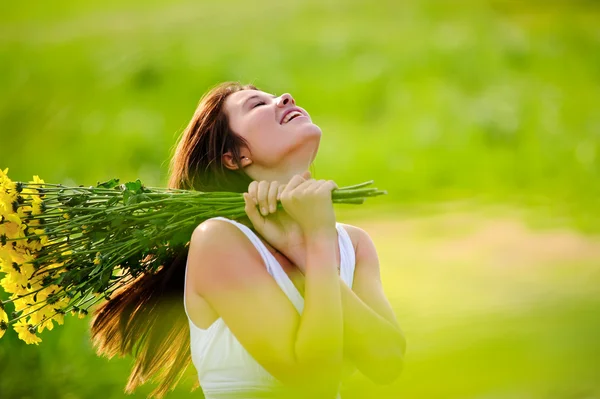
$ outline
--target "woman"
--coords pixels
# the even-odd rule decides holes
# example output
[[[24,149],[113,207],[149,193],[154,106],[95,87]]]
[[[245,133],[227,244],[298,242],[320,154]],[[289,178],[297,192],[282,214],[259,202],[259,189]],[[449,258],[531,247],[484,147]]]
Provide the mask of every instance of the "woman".
[[[115,354],[134,354],[136,362],[126,390],[131,391],[153,375],[162,382],[154,394],[160,396],[177,383],[187,365],[193,361],[206,398],[289,396],[338,398],[341,379],[355,368],[377,383],[390,383],[400,374],[405,350],[405,339],[381,287],[376,250],[368,234],[357,227],[336,222],[330,192],[338,186],[332,181],[311,179],[308,170],[316,155],[322,131],[288,93],[277,97],[261,91],[254,86],[228,82],[217,86],[203,97],[190,123],[182,134],[172,161],[169,187],[213,191],[244,192],[247,217],[236,221],[220,217],[209,219],[194,229],[187,252],[153,275],[141,277],[97,311],[92,331],[99,353],[111,356]],[[171,298],[183,298],[184,309]]]

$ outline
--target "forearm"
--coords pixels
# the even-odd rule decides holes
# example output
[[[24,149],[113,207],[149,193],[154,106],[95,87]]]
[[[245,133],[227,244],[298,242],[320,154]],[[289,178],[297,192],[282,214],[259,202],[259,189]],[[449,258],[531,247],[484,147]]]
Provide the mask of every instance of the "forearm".
[[[336,263],[336,236],[334,231],[310,235],[306,239],[306,252],[304,302],[304,309],[301,316],[295,342],[295,352],[298,363],[305,368],[313,377],[318,376],[320,383],[329,386],[337,386],[343,362],[343,330],[344,326],[341,293]]]
[[[350,358],[363,373],[383,383],[393,380],[400,372],[403,366],[403,361],[406,345],[404,336],[400,328],[394,323],[375,312],[340,278],[339,282],[341,290],[344,320],[344,351],[346,356]]]
[[[340,287],[343,319],[343,346],[344,357],[349,358],[363,373],[383,382],[392,379],[399,373],[402,366],[406,345],[405,337],[394,319],[389,320],[375,311],[360,298],[338,275],[337,279]],[[299,265],[306,266],[306,252],[295,254],[294,261]]]

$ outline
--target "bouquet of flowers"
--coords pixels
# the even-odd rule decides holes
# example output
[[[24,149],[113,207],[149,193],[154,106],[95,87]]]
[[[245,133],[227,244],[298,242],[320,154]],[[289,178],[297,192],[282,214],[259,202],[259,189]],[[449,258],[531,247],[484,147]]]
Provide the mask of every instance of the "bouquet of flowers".
[[[195,227],[206,219],[219,216],[235,219],[245,216],[242,193],[214,192],[145,187],[140,180],[119,184],[119,179],[113,179],[90,187],[79,186],[75,187],[46,183],[36,175],[30,182],[12,182],[8,176],[8,169],[0,170],[0,273],[4,274],[0,284],[9,297],[6,301],[0,300],[0,338],[12,323],[20,339],[29,344],[37,344],[42,341],[37,334],[45,329],[52,330],[55,322],[62,326],[66,313],[84,318],[91,306],[104,299],[109,299],[115,290],[143,273],[155,273],[166,258],[181,250],[188,242]],[[366,198],[387,193],[375,188],[368,188],[374,181],[340,188],[332,192],[333,203],[362,204]],[[9,320],[5,305],[13,301],[14,309]]]

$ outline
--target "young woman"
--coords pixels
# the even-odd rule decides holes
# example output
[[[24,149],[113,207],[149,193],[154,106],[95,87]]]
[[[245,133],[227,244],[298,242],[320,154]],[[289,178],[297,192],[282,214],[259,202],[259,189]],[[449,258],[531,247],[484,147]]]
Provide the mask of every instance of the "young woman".
[[[204,395],[209,398],[244,397],[307,397],[338,398],[342,378],[357,369],[376,383],[385,384],[394,381],[402,370],[406,342],[391,307],[382,290],[377,254],[369,234],[357,227],[336,222],[330,192],[338,186],[332,181],[310,179],[309,169],[319,149],[321,130],[289,94],[274,96],[249,85],[227,82],[215,87],[203,97],[190,123],[181,136],[172,160],[169,187],[213,191],[228,191],[244,193],[246,217],[239,220],[216,217],[201,223],[194,231],[186,252],[152,276],[142,276],[97,311],[92,332],[99,354],[134,354],[136,362],[126,390],[131,391],[150,377],[157,377],[161,382],[154,394],[159,397],[176,384],[188,364],[193,361]]]

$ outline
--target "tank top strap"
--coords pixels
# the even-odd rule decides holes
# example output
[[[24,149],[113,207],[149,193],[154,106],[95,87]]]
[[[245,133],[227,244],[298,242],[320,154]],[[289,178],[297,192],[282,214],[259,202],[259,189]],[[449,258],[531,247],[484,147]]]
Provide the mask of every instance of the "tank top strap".
[[[261,256],[268,271],[293,304],[299,313],[302,312],[304,303],[303,298],[298,290],[282,267],[260,239],[250,228],[243,224],[234,220],[218,216],[209,219],[217,219],[226,221],[236,226],[245,234],[255,247]]]
[[[336,222],[336,227],[338,231],[339,238],[340,258],[340,275],[343,281],[352,289],[355,267],[355,250],[350,237],[346,230],[341,224]]]

